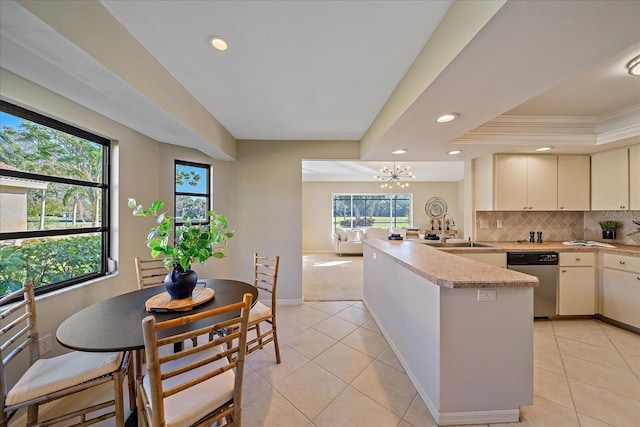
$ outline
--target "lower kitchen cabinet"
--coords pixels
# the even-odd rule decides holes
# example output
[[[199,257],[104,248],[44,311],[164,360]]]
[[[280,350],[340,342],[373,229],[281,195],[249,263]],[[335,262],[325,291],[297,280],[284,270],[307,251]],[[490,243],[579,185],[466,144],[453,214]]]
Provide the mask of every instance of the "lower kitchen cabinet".
[[[603,293],[603,315],[608,318],[618,321],[640,329],[640,257],[636,257],[610,254],[604,254]]]
[[[594,253],[578,253],[570,252],[568,253],[560,253],[559,262],[558,303],[558,315],[591,315],[595,314],[596,295],[594,261]]]

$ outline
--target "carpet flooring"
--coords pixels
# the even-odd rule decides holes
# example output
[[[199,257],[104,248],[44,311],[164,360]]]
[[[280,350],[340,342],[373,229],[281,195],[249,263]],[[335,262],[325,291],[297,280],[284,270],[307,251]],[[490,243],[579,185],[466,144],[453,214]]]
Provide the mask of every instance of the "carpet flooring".
[[[340,256],[332,252],[303,253],[303,301],[350,301],[363,300],[363,257],[359,255],[346,255]]]

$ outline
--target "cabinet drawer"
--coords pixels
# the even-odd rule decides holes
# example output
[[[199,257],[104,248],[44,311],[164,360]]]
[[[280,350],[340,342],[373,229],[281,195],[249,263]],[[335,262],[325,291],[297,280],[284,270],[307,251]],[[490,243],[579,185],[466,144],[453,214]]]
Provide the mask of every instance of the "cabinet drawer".
[[[559,255],[559,265],[564,266],[594,266],[594,252],[561,252]]]
[[[640,273],[640,257],[628,256],[626,255],[610,254],[604,253],[604,267],[608,268],[637,273]]]

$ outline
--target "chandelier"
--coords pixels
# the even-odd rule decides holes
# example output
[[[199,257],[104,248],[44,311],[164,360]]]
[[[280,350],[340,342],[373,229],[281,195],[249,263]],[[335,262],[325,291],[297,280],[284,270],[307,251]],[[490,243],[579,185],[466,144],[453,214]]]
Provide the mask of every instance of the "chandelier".
[[[416,177],[409,171],[410,167],[408,166],[403,167],[399,166],[396,167],[395,161],[393,164],[393,169],[391,170],[384,166],[380,171],[385,175],[376,175],[375,178],[382,182],[381,188],[391,188],[394,184],[402,188],[408,187],[409,183],[401,180],[406,179],[413,179]]]

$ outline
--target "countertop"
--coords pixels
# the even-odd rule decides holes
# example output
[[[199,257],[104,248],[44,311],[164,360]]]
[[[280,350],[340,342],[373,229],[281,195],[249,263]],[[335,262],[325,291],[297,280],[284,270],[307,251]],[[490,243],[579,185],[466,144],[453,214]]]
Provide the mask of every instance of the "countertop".
[[[376,252],[376,256],[388,256],[399,264],[439,286],[450,288],[519,288],[534,287],[538,285],[538,281],[536,277],[469,259],[460,257],[454,255],[430,246],[409,241],[387,241],[376,239],[368,239],[363,241],[365,245],[369,246]],[[493,248],[456,248],[460,249],[471,249],[475,251]]]
[[[534,251],[590,252],[595,252],[614,253],[640,256],[640,246],[613,244],[616,248],[607,248],[591,246],[592,247],[580,246],[571,246],[563,245],[562,241],[550,242],[546,242],[541,244],[533,243],[523,243],[499,241],[488,241],[479,243],[490,245],[492,247],[453,247],[447,248],[439,247],[436,249],[450,253],[499,253],[515,251],[529,252]],[[429,246],[424,244],[420,244],[420,246]]]

